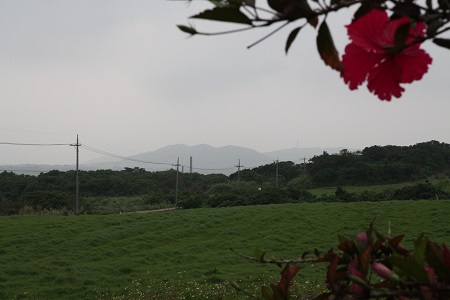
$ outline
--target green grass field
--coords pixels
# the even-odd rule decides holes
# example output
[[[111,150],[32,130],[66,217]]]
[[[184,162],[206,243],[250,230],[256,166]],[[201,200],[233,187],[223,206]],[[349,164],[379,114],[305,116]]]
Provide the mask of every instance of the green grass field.
[[[430,178],[427,180],[423,180],[393,184],[376,185],[364,186],[343,186],[347,192],[356,194],[360,194],[365,191],[375,192],[376,193],[391,192],[397,189],[400,189],[407,186],[411,186],[415,185],[419,183],[424,183],[427,181],[437,186],[442,188],[446,192],[450,193],[450,180],[447,178]],[[337,187],[321,187],[319,188],[310,189],[309,192],[316,196],[327,195],[334,195]]]
[[[259,265],[239,257],[230,251],[230,247],[251,256],[258,246],[270,256],[296,257],[305,251],[316,247],[324,251],[336,246],[338,234],[350,237],[367,228],[372,219],[376,218],[376,226],[381,231],[385,231],[390,220],[393,235],[406,233],[405,246],[411,246],[413,239],[424,233],[436,242],[450,244],[450,201],[387,201],[379,202],[293,204],[168,211],[158,213],[94,216],[17,216],[0,218],[0,299],[113,299],[150,299],[151,291],[160,298],[177,299],[182,295],[194,298],[205,298],[206,289],[217,298],[221,294],[225,299],[237,297],[226,282],[235,280],[245,287],[256,290],[261,283],[278,277],[279,269],[274,266]],[[301,271],[297,281],[302,285],[319,271],[310,268]]]

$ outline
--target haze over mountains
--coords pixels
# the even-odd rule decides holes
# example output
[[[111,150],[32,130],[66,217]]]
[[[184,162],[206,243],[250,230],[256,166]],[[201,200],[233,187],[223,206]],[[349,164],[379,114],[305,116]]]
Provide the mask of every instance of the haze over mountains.
[[[285,161],[292,161],[297,164],[314,156],[322,154],[325,151],[331,154],[338,152],[346,147],[324,148],[293,148],[263,153],[247,148],[236,146],[215,147],[204,144],[193,146],[189,146],[181,144],[177,144],[164,147],[155,151],[151,151],[127,157],[127,159],[119,159],[107,156],[98,158],[80,166],[80,170],[94,170],[101,169],[122,170],[125,168],[144,168],[149,171],[161,171],[176,168],[177,160],[179,159],[179,171],[190,172],[190,162],[192,156],[192,171],[203,174],[218,173],[222,173],[228,175],[235,172],[239,163],[241,164],[241,168],[253,168],[272,163],[276,160]],[[66,171],[75,169],[75,165],[31,165],[4,165],[0,166],[0,170],[9,170],[18,173],[33,174],[29,171],[36,173],[54,170]]]

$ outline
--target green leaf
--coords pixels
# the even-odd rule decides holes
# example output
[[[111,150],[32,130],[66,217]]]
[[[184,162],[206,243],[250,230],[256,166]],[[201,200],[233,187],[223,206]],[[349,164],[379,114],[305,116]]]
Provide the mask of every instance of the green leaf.
[[[282,12],[283,8],[283,4],[281,0],[268,0],[268,5],[274,10],[278,12]]]
[[[392,50],[394,54],[397,53],[399,53],[403,48],[408,37],[410,28],[410,24],[408,23],[404,24],[402,24],[397,30],[395,34],[394,46]]]
[[[352,282],[356,283],[362,287],[365,288],[370,289],[370,287],[367,282],[360,278],[360,277],[353,275],[348,275],[348,277]]]
[[[317,39],[317,45],[318,51],[321,57],[325,64],[331,67],[331,68],[340,72],[343,70],[342,64],[340,60],[338,52],[335,47],[331,34],[327,25],[325,21],[323,21],[319,28]]]
[[[418,281],[422,283],[428,283],[428,276],[425,271],[424,267],[414,260],[409,260],[401,256],[394,254],[391,260],[394,272],[403,277],[411,278]]]
[[[261,251],[259,248],[256,248],[255,251],[255,257],[258,262],[262,262],[264,261],[264,257],[266,252]]]
[[[221,0],[208,0],[217,7],[221,7],[221,8],[225,7],[238,8],[242,5],[243,0],[231,0],[227,1]]]
[[[444,0],[438,0],[439,7],[443,10],[445,11],[446,10],[450,8],[450,5],[448,1]]]
[[[245,5],[255,8],[256,0],[244,0]]]
[[[427,30],[426,28],[427,35],[432,36],[434,36],[438,29],[442,27],[442,26],[446,24],[447,23],[443,21],[438,19],[439,20],[435,20],[428,24],[427,25]]]
[[[251,25],[252,21],[243,13],[239,9],[235,8],[223,7],[216,7],[210,10],[206,10],[198,14],[191,17],[191,18],[204,19],[227,22],[246,24]]]
[[[450,39],[442,38],[435,38],[433,39],[433,43],[435,43],[435,44],[445,48],[450,49]]]
[[[318,257],[320,257],[320,251],[319,250],[315,248],[314,251],[315,255]]]
[[[354,21],[363,16],[369,12],[373,9],[374,9],[375,3],[374,1],[363,1],[361,5],[357,10],[354,15]]]
[[[298,27],[291,31],[291,32],[288,37],[287,41],[286,42],[285,50],[286,54],[287,54],[290,47],[297,36],[297,35],[302,28],[303,27]]]
[[[271,288],[272,287],[266,286],[262,286],[261,289],[262,298],[266,300],[272,300],[274,297],[273,292]]]
[[[415,248],[413,253],[413,257],[417,263],[423,266],[425,266],[425,253],[427,244],[427,240],[421,235],[415,242]]]
[[[177,25],[178,28],[182,31],[187,33],[191,35],[193,35],[197,34],[197,32],[193,27],[182,25]]]

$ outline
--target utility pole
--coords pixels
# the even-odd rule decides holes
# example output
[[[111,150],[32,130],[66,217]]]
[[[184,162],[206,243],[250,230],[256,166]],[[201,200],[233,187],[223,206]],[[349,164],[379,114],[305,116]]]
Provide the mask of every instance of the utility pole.
[[[191,155],[190,157],[190,173],[192,173],[193,169],[193,160]]]
[[[276,188],[277,190],[279,186],[278,179],[279,163],[279,161],[277,157],[276,164]]]
[[[76,148],[76,210],[75,212],[77,216],[79,213],[79,148],[81,145],[79,142],[78,133],[77,135],[77,139],[76,144],[71,144],[71,146],[75,146]]]
[[[178,193],[179,177],[179,165],[180,167],[179,160],[179,156],[177,159],[177,164],[173,166],[176,166],[177,167],[176,172],[176,183],[175,200],[175,208],[177,208],[178,198]]]
[[[238,183],[238,187],[239,186],[240,180],[240,168],[243,167],[240,163],[240,159],[239,158],[238,165],[236,166],[234,166],[238,168],[238,181],[237,179]]]

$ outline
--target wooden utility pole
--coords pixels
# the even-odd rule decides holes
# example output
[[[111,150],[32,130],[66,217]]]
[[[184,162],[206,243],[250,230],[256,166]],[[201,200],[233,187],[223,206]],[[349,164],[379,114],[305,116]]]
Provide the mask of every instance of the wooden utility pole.
[[[77,216],[79,213],[79,146],[80,148],[81,144],[79,144],[79,138],[77,133],[77,137],[76,144],[71,144],[71,146],[75,146],[76,148],[76,210],[75,212]]]
[[[279,161],[277,157],[276,164],[276,188],[277,190],[279,186],[278,179],[279,163]]]
[[[175,200],[175,208],[177,208],[178,198],[178,193],[179,177],[179,165],[180,167],[179,160],[179,156],[177,159],[177,164],[175,166],[177,167],[176,172],[176,183]]]
[[[237,182],[238,180],[238,185],[239,187],[240,179],[240,168],[243,167],[240,163],[240,159],[239,158],[238,165],[236,166],[234,166],[238,168],[238,177]]]

